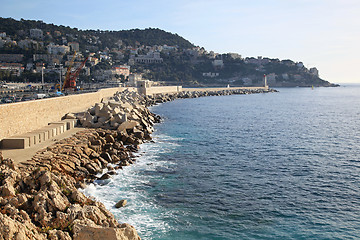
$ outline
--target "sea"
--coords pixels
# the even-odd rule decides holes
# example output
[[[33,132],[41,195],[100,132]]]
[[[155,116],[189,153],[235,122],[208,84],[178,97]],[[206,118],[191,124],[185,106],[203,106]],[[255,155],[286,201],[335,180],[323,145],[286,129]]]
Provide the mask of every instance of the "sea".
[[[144,143],[137,154],[136,163],[121,170],[106,184],[93,183],[84,190],[85,194],[103,202],[119,221],[129,223],[135,227],[143,240],[190,240],[194,239],[213,240],[256,239],[360,239],[360,85],[345,85],[337,88],[279,88],[277,93],[204,97],[193,99],[181,99],[151,107],[151,111],[162,116],[162,122],[156,125],[152,142]],[[127,199],[128,203],[123,209],[113,207],[121,199]]]

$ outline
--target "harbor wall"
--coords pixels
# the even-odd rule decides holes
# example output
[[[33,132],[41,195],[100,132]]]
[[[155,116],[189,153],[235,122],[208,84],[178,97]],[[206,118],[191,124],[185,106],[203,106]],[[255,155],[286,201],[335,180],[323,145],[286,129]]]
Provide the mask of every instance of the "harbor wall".
[[[122,91],[126,88],[107,88],[108,89],[102,89],[96,92],[91,93],[77,94],[59,97],[43,99],[0,105],[0,141],[4,138],[29,132],[45,126],[54,121],[59,121],[66,113],[73,112],[80,112],[85,110],[98,102],[111,96],[118,91]],[[136,88],[127,88],[128,90],[136,91]]]
[[[267,86],[265,87],[235,87],[213,88],[182,88],[183,91],[191,91],[189,92],[198,91],[215,91],[232,90],[256,90],[258,89],[267,90],[270,88]]]
[[[167,93],[174,93],[181,92],[182,90],[182,86],[157,86],[155,87],[147,87],[139,88],[139,92],[146,95],[162,94]]]

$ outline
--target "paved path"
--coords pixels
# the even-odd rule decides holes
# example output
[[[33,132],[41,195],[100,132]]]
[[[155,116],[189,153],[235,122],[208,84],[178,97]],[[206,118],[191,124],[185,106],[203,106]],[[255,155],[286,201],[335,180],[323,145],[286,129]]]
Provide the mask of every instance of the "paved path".
[[[216,87],[212,88],[210,87],[208,88],[182,88],[182,91],[191,91],[189,92],[198,91],[215,91],[232,90],[250,90],[265,89],[269,89],[265,87],[231,87],[227,88],[227,87],[222,88]]]
[[[76,127],[67,131],[62,134],[56,136],[41,143],[37,144],[32,147],[24,149],[0,149],[2,153],[4,158],[9,158],[13,160],[15,164],[19,164],[20,163],[31,159],[35,154],[37,152],[42,149],[46,148],[49,146],[62,139],[70,137],[78,132],[79,132],[85,129],[83,128],[78,128]]]

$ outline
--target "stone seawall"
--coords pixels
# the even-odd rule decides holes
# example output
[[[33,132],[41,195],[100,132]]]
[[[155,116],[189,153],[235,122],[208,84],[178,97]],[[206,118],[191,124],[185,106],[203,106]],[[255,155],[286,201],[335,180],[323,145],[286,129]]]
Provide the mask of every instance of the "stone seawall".
[[[269,90],[269,87],[226,87],[222,88],[217,87],[213,88],[182,88],[182,91],[189,92],[206,92],[223,91],[230,91],[247,90],[251,91],[256,90],[263,90],[265,91]]]
[[[124,88],[109,88],[107,89],[102,89],[96,92],[90,93],[70,95],[66,96],[22,102],[0,105],[0,141],[7,137],[26,133],[38,129],[47,125],[51,122],[58,121],[68,112],[76,112],[83,111],[97,102],[101,102],[101,99],[111,97],[115,92],[124,90]]]
[[[158,87],[140,88],[139,90],[141,94],[148,95],[160,94],[173,93],[177,93],[182,91],[182,87],[180,86],[156,86]]]

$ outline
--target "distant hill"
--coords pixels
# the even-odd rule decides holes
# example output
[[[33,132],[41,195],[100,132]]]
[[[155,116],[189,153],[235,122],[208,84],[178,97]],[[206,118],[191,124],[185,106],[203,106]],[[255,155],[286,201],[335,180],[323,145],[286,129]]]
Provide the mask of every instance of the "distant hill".
[[[65,34],[69,34],[81,36],[90,34],[98,37],[101,42],[109,48],[114,47],[116,42],[121,39],[125,45],[131,45],[135,46],[137,42],[142,45],[148,46],[159,45],[166,45],[173,46],[175,45],[181,48],[190,48],[195,46],[187,40],[180,36],[157,28],[149,28],[142,30],[138,29],[115,31],[91,30],[81,30],[67,26],[50,24],[44,23],[43,21],[27,20],[21,19],[20,21],[10,18],[0,18],[0,32],[5,32],[9,35],[19,35],[19,30],[28,31],[35,28],[41,29],[45,32],[50,32],[59,31]]]

